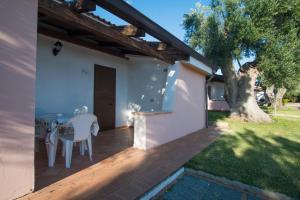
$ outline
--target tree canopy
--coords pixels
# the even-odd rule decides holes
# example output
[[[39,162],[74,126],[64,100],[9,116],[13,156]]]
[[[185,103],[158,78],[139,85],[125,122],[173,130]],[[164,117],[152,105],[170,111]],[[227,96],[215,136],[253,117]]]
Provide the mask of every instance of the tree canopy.
[[[285,87],[289,89],[295,87],[298,83],[300,79],[300,67],[299,63],[300,47],[299,31],[300,19],[300,2],[295,0],[281,1],[276,1],[272,0],[264,7],[259,8],[257,12],[257,3],[250,1],[248,2],[249,12],[253,13],[253,15],[258,12],[262,14],[267,7],[271,10],[267,12],[269,15],[264,14],[264,18],[263,22],[258,21],[260,15],[256,17],[258,22],[255,24],[258,28],[261,27],[260,33],[260,37],[266,39],[266,43],[258,47],[259,65],[262,71],[262,77],[265,84],[269,86],[273,85],[277,88]]]
[[[212,60],[217,67],[223,67],[229,58],[239,60],[244,57],[255,57],[259,63],[258,68],[263,72],[266,83],[278,80],[279,87],[286,81],[290,84],[288,79],[295,80],[299,74],[300,42],[299,38],[300,12],[300,1],[296,0],[212,0],[209,7],[200,4],[196,4],[196,8],[184,16],[184,20],[183,24],[186,31],[185,40],[194,48],[199,50]]]
[[[299,37],[300,33],[300,0],[212,0],[210,6],[204,6],[198,3],[192,11],[184,16],[183,25],[186,31],[186,42],[212,60],[217,68],[220,68],[226,80],[225,96],[231,106],[240,101],[247,101],[247,98],[240,98],[242,91],[237,91],[232,88],[238,87],[240,79],[239,73],[243,72],[243,68],[247,69],[255,67],[259,72],[264,84],[268,86],[273,85],[277,88],[284,87],[288,88],[296,85],[300,79],[299,53],[300,41]],[[242,66],[239,61],[246,57],[253,58],[254,62],[246,64]],[[239,72],[235,70],[232,63],[235,59],[239,64]],[[239,102],[238,106],[243,105]]]

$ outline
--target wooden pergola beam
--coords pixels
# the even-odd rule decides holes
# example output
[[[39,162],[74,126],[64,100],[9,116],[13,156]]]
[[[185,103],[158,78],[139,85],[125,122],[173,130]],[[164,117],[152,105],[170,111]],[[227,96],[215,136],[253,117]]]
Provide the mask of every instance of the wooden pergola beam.
[[[149,45],[150,46],[154,48],[159,51],[165,51],[169,49],[170,48],[166,43],[160,42],[147,42]]]
[[[38,16],[38,20],[40,21],[44,21],[50,18],[47,16],[45,16],[39,13]]]
[[[85,12],[95,11],[96,10],[96,6],[95,2],[88,0],[77,0],[74,4],[73,9],[78,12],[80,13]]]
[[[185,53],[171,46],[167,45],[168,44],[161,42],[157,42],[153,41],[151,42],[147,42],[147,43],[158,51],[163,51],[167,53],[167,54],[171,56],[176,57],[176,59],[181,60],[188,60],[189,58],[188,54]],[[186,59],[183,59],[184,58]]]
[[[130,37],[145,37],[145,31],[136,27],[132,25],[127,25],[123,26],[118,26],[114,28],[119,31],[123,34]]]
[[[73,31],[68,31],[68,34],[73,37],[88,36],[94,35],[86,31],[80,30],[75,30]]]
[[[104,25],[85,16],[80,14],[73,11],[67,6],[63,4],[60,4],[51,0],[39,0],[39,12],[47,16],[50,16],[56,20],[59,21],[71,24],[75,27],[79,29],[83,29],[88,31],[97,36],[104,37],[108,38],[108,40],[114,41],[124,46],[127,46],[146,55],[157,58],[167,63],[174,64],[176,59],[162,52],[157,52],[154,48],[150,47],[147,43],[138,41],[131,38],[110,27],[104,26]]]
[[[104,48],[94,43],[89,42],[80,40],[77,38],[72,37],[66,33],[64,33],[48,29],[47,29],[40,26],[38,28],[38,33],[48,36],[57,38],[58,39],[72,43],[77,45],[89,48],[95,50],[99,51],[115,56],[125,59],[129,59],[123,53],[109,49]]]
[[[185,60],[185,61],[189,60],[189,55],[181,53],[182,52],[174,53],[167,52],[169,56],[175,57],[177,61],[178,60]]]
[[[122,47],[122,45],[112,42],[103,41],[99,41],[98,44],[99,46],[104,47]]]
[[[159,25],[147,17],[139,11],[124,1],[122,0],[90,0],[103,8],[131,24],[144,30],[149,34],[157,39],[170,45],[181,51],[185,54],[189,55],[204,63],[209,66],[213,66],[212,63],[203,56],[190,47],[163,28]]]

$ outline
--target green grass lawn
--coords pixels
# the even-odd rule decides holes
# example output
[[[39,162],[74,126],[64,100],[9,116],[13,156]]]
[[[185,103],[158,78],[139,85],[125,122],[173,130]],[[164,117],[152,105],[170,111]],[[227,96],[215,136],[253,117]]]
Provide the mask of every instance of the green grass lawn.
[[[221,176],[272,191],[283,193],[295,198],[300,198],[300,118],[295,118],[279,117],[273,118],[274,122],[269,124],[263,124],[244,122],[226,118],[228,113],[223,114],[219,112],[209,112],[209,120],[223,120],[229,123],[232,130],[219,138],[210,146],[187,163],[186,166],[197,170],[202,170],[215,175]],[[287,114],[295,114],[300,115],[300,111],[292,109],[291,113],[287,110],[283,110]]]
[[[208,121],[213,122],[220,120],[224,120],[225,118],[229,116],[230,113],[225,111],[226,112],[218,111],[209,111],[208,114]]]
[[[298,108],[294,107],[285,107],[279,110],[277,110],[277,114],[282,114],[291,115],[300,116],[300,110]],[[274,109],[271,107],[263,107],[263,110],[268,113],[270,114],[274,114]]]

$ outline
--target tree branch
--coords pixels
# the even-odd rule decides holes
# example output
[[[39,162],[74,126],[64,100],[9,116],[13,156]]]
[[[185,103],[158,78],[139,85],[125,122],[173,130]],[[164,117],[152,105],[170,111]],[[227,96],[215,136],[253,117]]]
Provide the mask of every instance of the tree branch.
[[[236,58],[237,62],[239,66],[239,70],[240,68],[241,70],[242,66],[238,58]]]

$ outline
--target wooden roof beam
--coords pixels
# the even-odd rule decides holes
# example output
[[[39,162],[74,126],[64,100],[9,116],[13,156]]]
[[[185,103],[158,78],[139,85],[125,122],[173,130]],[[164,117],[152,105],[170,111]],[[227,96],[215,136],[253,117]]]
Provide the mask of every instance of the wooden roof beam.
[[[170,48],[166,43],[160,42],[147,42],[149,45],[159,51],[165,51],[169,48]]]
[[[66,33],[59,32],[54,30],[52,30],[39,26],[38,29],[38,33],[51,37],[57,38],[57,39],[65,41],[81,46],[86,47],[91,49],[100,51],[111,55],[119,57],[124,59],[128,59],[125,55],[125,54],[118,52],[120,51],[116,51],[109,49],[108,49],[101,47],[94,43],[83,41],[78,38],[71,37],[71,36]]]
[[[175,62],[174,58],[168,55],[163,52],[157,52],[154,48],[150,47],[147,43],[138,41],[124,35],[118,31],[110,27],[108,27],[91,19],[90,18],[80,14],[73,11],[67,6],[63,4],[60,4],[51,0],[39,0],[39,12],[45,15],[50,16],[58,21],[71,24],[75,28],[79,29],[83,29],[97,36],[98,35],[103,38],[104,37],[110,40],[120,44],[124,46],[127,46],[146,55],[157,58],[167,63],[174,64]]]
[[[39,21],[43,21],[49,19],[49,17],[39,13],[38,15],[38,19]]]
[[[147,42],[150,46],[154,48],[158,51],[165,51],[169,53],[169,54],[172,53],[178,54],[182,53],[180,54],[186,54],[184,53],[178,49],[165,43],[161,42]]]
[[[188,61],[189,59],[189,55],[181,53],[169,53],[167,54],[171,56],[176,60],[183,60]]]
[[[181,51],[173,47],[166,44],[166,43],[161,42],[157,42],[151,41],[153,42],[147,42],[147,43],[158,51],[163,51],[169,55],[173,57],[174,57],[175,60],[189,60],[189,55],[184,53]]]
[[[87,36],[91,36],[94,35],[88,32],[83,30],[74,30],[72,31],[68,31],[68,34],[73,37]]]
[[[204,63],[209,66],[213,66],[210,61],[180,40],[163,28],[136,9],[124,1],[122,0],[91,0],[98,5],[115,15],[135,26],[140,28],[144,30],[149,34],[161,41],[166,43],[172,46],[181,51],[185,54],[187,54]]]
[[[123,47],[123,46],[119,44],[114,42],[104,41],[100,41],[98,42],[99,46],[104,47]]]
[[[95,2],[88,0],[76,0],[76,1],[73,6],[72,6],[74,10],[80,13],[85,12],[89,12],[94,11],[96,10],[96,6]]]
[[[118,26],[114,28],[119,31],[123,34],[130,37],[145,37],[145,31],[136,27],[132,25],[126,25],[122,26]]]

